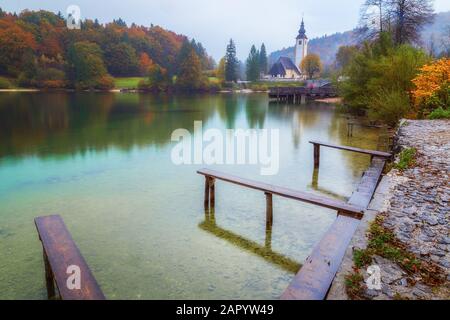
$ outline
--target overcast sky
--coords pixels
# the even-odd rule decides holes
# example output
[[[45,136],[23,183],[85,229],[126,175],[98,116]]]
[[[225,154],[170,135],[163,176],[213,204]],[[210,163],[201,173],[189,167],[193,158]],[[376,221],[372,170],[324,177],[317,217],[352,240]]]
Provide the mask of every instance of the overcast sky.
[[[72,4],[78,5],[81,9],[82,18],[98,18],[100,22],[108,22],[115,18],[120,17],[129,24],[133,22],[148,26],[152,23],[201,41],[208,51],[216,60],[223,56],[227,42],[231,37],[236,41],[239,59],[245,59],[253,42],[258,46],[264,41],[269,52],[293,45],[302,16],[304,15],[307,34],[309,38],[350,30],[357,25],[360,6],[364,0],[110,0],[106,1],[100,0],[1,0],[0,6],[3,10],[19,12],[25,9],[44,9],[56,12],[60,11],[65,14],[67,7]],[[435,0],[435,11],[450,11],[450,0]]]

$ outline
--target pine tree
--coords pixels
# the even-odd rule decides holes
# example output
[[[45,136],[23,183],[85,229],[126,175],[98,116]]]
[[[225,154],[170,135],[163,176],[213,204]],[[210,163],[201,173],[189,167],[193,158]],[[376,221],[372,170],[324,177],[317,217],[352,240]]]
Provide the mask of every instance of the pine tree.
[[[247,80],[250,81],[256,81],[259,79],[260,73],[260,55],[255,46],[253,45],[251,48],[249,55],[246,62],[246,70]]]
[[[225,60],[225,80],[228,81],[237,81],[237,75],[238,61],[236,55],[236,47],[234,42],[231,38],[230,41],[228,45],[227,46]]]
[[[261,73],[266,74],[268,69],[268,60],[266,48],[264,42],[261,46],[259,58],[259,68]]]

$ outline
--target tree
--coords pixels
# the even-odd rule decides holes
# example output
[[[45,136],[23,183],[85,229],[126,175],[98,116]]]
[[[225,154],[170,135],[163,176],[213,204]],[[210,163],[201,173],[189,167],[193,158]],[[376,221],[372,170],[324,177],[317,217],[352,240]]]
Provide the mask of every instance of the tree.
[[[392,34],[395,45],[419,43],[420,39],[420,32],[424,26],[432,21],[433,17],[433,7],[432,0],[367,0],[362,7],[360,33],[367,39],[372,41],[378,38],[382,32],[388,32]]]
[[[251,48],[249,55],[246,62],[246,71],[247,81],[255,81],[259,80],[260,76],[260,55],[255,46],[253,45]]]
[[[148,56],[148,54],[144,52],[145,53],[141,53],[139,61],[139,68],[142,76],[143,75],[147,76],[150,69],[150,68],[153,64],[153,63],[152,59]]]
[[[386,28],[385,24],[388,24],[389,19],[388,15],[387,6],[389,0],[366,0],[364,4],[362,5],[360,21],[360,28],[358,29],[359,35],[363,37],[364,39],[373,40],[379,37],[379,36]]]
[[[396,46],[392,42],[388,33],[383,33],[380,39],[372,43],[365,43],[355,55],[351,62],[344,70],[346,80],[340,83],[340,90],[346,105],[353,111],[357,113],[364,113],[368,110],[370,115],[389,124],[395,123],[399,118],[413,112],[409,104],[409,94],[414,88],[411,80],[415,78],[421,68],[428,60],[428,56],[421,50],[408,45]]]
[[[268,60],[266,48],[264,42],[261,46],[260,52],[259,63],[259,68],[261,73],[266,74],[268,70]]]
[[[438,108],[450,108],[450,58],[443,58],[434,62],[423,66],[420,70],[420,72],[412,81],[415,87],[412,93],[414,104],[418,112],[422,115],[433,111]]]
[[[420,39],[420,32],[424,26],[432,21],[434,17],[433,12],[434,12],[432,0],[390,0],[389,5],[389,12],[390,16],[393,20],[393,26],[394,43],[398,45],[408,43],[417,43]]]
[[[139,63],[137,58],[135,49],[128,44],[122,42],[122,43],[110,45],[106,48],[104,56],[106,65],[109,72],[110,73],[115,76],[129,76],[137,74],[139,69]]]
[[[354,57],[358,51],[358,48],[355,46],[341,46],[338,51],[336,55],[336,60],[337,68],[344,69],[349,65]]]
[[[12,25],[8,25],[6,28],[0,29],[0,72],[6,73],[13,76],[17,76],[21,70],[21,66],[23,62],[23,58],[26,52],[36,48],[36,42],[32,33],[26,31],[14,24]]]
[[[217,78],[221,81],[225,81],[225,57],[223,57],[219,62],[218,66],[216,70],[216,74]]]
[[[202,72],[202,67],[200,59],[192,47],[189,52],[183,61],[181,61],[179,68],[176,82],[176,86],[180,89],[185,90],[197,90],[202,89],[205,83]]]
[[[311,79],[322,71],[323,67],[320,58],[317,54],[309,54],[302,60],[301,65],[301,70],[308,75],[308,78]]]
[[[69,57],[69,64],[71,69],[72,81],[78,86],[82,88],[95,88],[99,86],[108,86],[113,84],[109,82],[107,71],[102,58],[102,52],[100,48],[97,44],[85,41],[74,43],[69,50],[68,59]]]
[[[237,81],[238,67],[239,62],[236,56],[236,47],[234,42],[231,38],[230,41],[228,45],[227,46],[225,58],[225,80],[228,81]]]

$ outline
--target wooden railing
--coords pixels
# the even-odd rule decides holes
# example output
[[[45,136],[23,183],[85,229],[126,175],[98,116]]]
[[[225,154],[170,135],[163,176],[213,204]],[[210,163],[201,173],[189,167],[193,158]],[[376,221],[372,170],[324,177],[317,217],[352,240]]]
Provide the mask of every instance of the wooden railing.
[[[392,154],[390,153],[379,151],[370,150],[352,147],[347,146],[343,146],[327,143],[315,141],[310,141],[311,145],[312,143],[314,147],[314,167],[317,168],[319,167],[320,157],[320,148],[321,146],[347,151],[353,152],[370,155],[373,159],[373,157],[378,157],[382,158],[387,159],[392,157]]]
[[[43,252],[47,293],[49,299],[57,298],[56,289],[58,289],[59,297],[64,300],[104,300],[105,298],[91,271],[72,238],[63,221],[59,215],[53,215],[35,218],[35,223],[43,248]],[[76,277],[79,276],[78,280],[74,279],[75,288],[69,287],[67,282],[71,282],[69,278],[72,274]],[[77,288],[77,281],[79,281],[79,288]]]
[[[219,172],[214,170],[206,169],[202,169],[196,172],[205,176],[205,199],[204,197],[205,208],[215,206],[215,179],[220,180],[264,192],[266,196],[266,216],[268,224],[272,224],[273,218],[273,213],[272,196],[275,195],[323,207],[347,214],[356,217],[361,217],[362,215],[363,208],[354,205],[350,205],[342,201],[329,198],[287,188],[272,185]]]

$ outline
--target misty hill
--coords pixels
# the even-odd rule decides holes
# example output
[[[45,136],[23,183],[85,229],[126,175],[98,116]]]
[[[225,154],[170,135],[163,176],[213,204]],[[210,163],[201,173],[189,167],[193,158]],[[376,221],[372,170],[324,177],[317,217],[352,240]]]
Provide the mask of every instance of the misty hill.
[[[337,33],[330,35],[326,35],[322,37],[311,39],[309,43],[309,53],[315,53],[319,55],[324,65],[329,65],[333,63],[335,59],[335,56],[340,46],[347,45],[351,45],[356,43],[356,36],[354,31],[348,31],[343,33]],[[435,54],[438,54],[444,50],[444,41],[449,41],[450,19],[450,12],[437,13],[433,23],[425,27],[422,33],[422,45],[428,52],[432,46]],[[276,62],[280,56],[287,56],[294,60],[294,47],[288,47],[271,53],[269,57],[269,63],[272,64]]]

